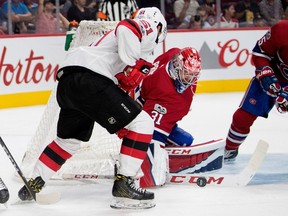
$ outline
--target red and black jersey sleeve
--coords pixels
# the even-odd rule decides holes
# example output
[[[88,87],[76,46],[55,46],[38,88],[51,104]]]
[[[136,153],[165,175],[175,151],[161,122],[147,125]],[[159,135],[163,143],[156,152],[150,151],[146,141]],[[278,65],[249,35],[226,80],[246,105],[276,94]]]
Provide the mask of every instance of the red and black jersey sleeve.
[[[116,31],[114,32],[117,32],[117,28],[120,26],[124,26],[131,30],[139,39],[140,42],[142,39],[142,34],[139,26],[136,22],[131,19],[126,19],[121,21],[120,21],[116,27]]]

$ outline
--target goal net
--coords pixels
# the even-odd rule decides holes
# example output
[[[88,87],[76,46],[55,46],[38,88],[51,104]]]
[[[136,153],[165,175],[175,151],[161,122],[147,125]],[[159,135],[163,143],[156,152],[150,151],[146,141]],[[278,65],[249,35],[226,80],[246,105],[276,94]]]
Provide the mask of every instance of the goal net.
[[[83,142],[80,149],[68,160],[66,162],[53,178],[54,179],[59,179],[63,178],[63,175],[78,174],[88,174],[108,176],[114,176],[114,169],[115,159],[119,153],[120,149],[120,139],[115,135],[109,134],[106,130],[96,123],[95,122],[93,134],[89,142]],[[21,165],[22,170],[26,177],[31,177],[33,170],[33,168],[39,156],[47,145],[56,137],[57,122],[60,109],[56,100],[56,93],[57,83],[52,91],[42,117],[35,133],[27,147],[27,149],[23,158]],[[117,22],[111,21],[81,21],[74,37],[69,47],[87,46],[95,40],[99,38],[107,32],[115,28]]]

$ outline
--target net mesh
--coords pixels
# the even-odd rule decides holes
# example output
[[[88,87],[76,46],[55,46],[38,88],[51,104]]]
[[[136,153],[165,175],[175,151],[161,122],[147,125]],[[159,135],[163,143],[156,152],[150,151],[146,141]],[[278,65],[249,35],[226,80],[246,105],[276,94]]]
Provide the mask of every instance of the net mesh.
[[[80,149],[65,163],[53,178],[60,179],[66,174],[84,174],[105,175],[110,176],[114,174],[114,165],[120,149],[120,139],[115,135],[109,134],[106,130],[96,123],[95,122],[93,133],[89,142],[83,142]],[[56,100],[56,93],[57,83],[52,91],[45,110],[34,135],[29,143],[21,164],[21,168],[23,172],[27,177],[31,177],[35,163],[45,147],[56,137],[57,122],[60,109]],[[115,28],[117,22],[109,21],[81,21],[72,41],[70,47],[86,46],[90,44],[95,40],[99,38],[107,32]]]

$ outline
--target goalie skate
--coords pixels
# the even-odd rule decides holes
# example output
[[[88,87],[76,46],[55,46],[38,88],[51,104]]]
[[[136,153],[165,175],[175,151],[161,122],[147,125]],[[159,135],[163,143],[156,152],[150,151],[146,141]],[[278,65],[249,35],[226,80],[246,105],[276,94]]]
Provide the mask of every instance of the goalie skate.
[[[135,185],[134,179],[131,179],[133,178],[118,174],[115,177],[114,183],[112,191],[113,199],[110,205],[112,207],[110,208],[123,209],[146,209],[151,208],[155,206],[154,202],[154,193],[146,191],[145,189],[139,188],[139,187]]]

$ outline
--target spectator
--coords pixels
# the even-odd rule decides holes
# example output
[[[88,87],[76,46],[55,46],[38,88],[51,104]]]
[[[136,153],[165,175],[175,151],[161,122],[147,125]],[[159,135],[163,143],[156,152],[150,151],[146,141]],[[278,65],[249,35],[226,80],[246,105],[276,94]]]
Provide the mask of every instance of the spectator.
[[[205,0],[204,4],[200,5],[203,6],[205,6],[206,10],[208,13],[207,21],[212,27],[216,22],[216,7],[215,0]]]
[[[31,12],[30,12],[25,4],[19,0],[11,0],[11,5],[12,15],[11,13],[13,27],[14,31],[15,34],[24,33],[25,33],[27,32],[27,28],[26,24],[27,22],[31,22],[33,17],[32,16]],[[8,18],[8,1],[6,1],[2,4],[2,8],[1,9],[3,14]]]
[[[91,12],[86,6],[86,0],[73,0],[72,5],[69,9],[67,15],[67,19],[70,21],[76,20],[79,24],[82,20],[96,20],[96,10],[95,12]]]
[[[174,11],[174,2],[177,0],[165,0],[165,18],[167,22],[167,28],[169,29],[173,29],[177,27],[176,23],[176,19]]]
[[[31,11],[32,16],[35,17],[36,15],[37,10],[38,8],[38,4],[32,0],[25,0],[23,1],[24,3],[27,7],[29,11],[30,13]]]
[[[63,3],[60,7],[60,10],[61,14],[67,18],[67,15],[68,11],[72,5],[72,4],[71,0],[65,0],[64,5]]]
[[[23,1],[24,3],[27,7],[29,11],[32,15],[32,19],[31,21],[26,23],[27,28],[27,32],[35,32],[35,19],[38,7],[38,4],[36,3],[32,0],[25,0]]]
[[[6,32],[7,34],[7,22],[4,15],[3,14],[1,10],[0,11],[0,35],[5,35]]]
[[[176,19],[176,23],[180,28],[183,21],[185,25],[185,18],[189,20],[196,15],[197,11],[197,9],[199,6],[198,2],[195,0],[176,0],[174,4],[174,11]]]
[[[91,10],[89,11],[92,13],[97,13],[99,9],[100,5],[102,2],[102,0],[87,0],[86,3],[86,7]]]
[[[245,0],[243,1],[238,1],[235,7],[236,12],[235,15],[239,22],[239,26],[241,27],[245,27],[254,26],[253,21],[256,17],[259,20],[261,18],[260,11],[257,1],[253,0]]]
[[[134,18],[139,8],[135,0],[104,0],[100,7],[97,17],[98,17],[98,20],[113,21],[119,21],[125,19]]]
[[[207,9],[208,8],[203,5],[202,5],[197,8],[197,14],[194,16],[189,19],[191,20],[187,20],[186,17],[182,23],[178,28],[182,28],[197,29],[203,29],[212,28],[212,27],[209,22],[208,19],[209,18]]]
[[[267,25],[271,26],[278,22],[280,19],[284,19],[284,10],[282,6],[281,0],[261,0],[263,1],[259,2],[260,13],[261,15],[267,23]]]
[[[267,25],[264,19],[260,17],[261,18],[256,18],[258,17],[254,18],[253,22],[253,26],[256,27],[266,27]]]
[[[216,7],[215,0],[205,0],[203,4],[201,4],[199,5],[203,5],[208,9],[206,9],[208,12],[209,16],[212,15],[212,16],[216,16]]]
[[[37,12],[36,21],[36,33],[40,33],[44,34],[60,32],[66,32],[66,29],[67,31],[69,25],[69,21],[60,13],[59,12],[60,24],[60,29],[57,29],[57,23],[58,21],[56,17],[55,10],[55,0],[39,0],[39,4]]]
[[[237,19],[235,17],[235,8],[233,3],[224,3],[222,7],[222,13],[220,21],[220,28],[237,28],[239,27],[239,23]],[[217,23],[213,26],[217,27]]]

